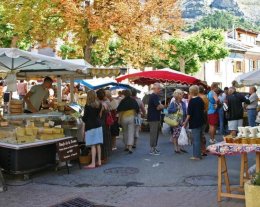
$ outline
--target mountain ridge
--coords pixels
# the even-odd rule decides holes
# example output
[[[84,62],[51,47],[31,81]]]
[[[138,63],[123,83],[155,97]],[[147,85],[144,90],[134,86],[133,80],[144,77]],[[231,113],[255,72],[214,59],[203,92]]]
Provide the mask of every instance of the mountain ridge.
[[[195,21],[216,11],[220,11],[229,12],[235,15],[236,16],[243,17],[252,21],[256,22],[260,21],[260,1],[258,0],[182,0],[181,4],[182,14],[183,18],[187,20],[188,21]]]

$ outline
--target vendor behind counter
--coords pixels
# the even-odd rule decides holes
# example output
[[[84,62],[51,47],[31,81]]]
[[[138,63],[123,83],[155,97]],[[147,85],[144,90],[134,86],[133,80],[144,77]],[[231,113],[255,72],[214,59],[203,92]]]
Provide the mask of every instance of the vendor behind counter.
[[[49,77],[45,77],[43,83],[39,85],[34,85],[26,95],[25,94],[24,100],[26,104],[25,108],[24,113],[35,113],[41,110],[42,105],[44,105],[44,107],[49,107],[47,100],[49,97],[49,89],[53,87],[52,86],[53,80]]]

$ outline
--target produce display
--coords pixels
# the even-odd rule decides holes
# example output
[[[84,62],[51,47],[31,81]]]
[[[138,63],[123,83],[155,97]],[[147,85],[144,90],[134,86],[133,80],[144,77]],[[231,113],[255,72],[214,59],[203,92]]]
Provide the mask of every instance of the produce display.
[[[244,144],[255,144],[260,145],[260,126],[255,127],[251,127],[247,126],[248,127],[238,127],[238,129],[239,133],[238,133],[237,137],[234,137],[230,135],[224,137],[225,142],[227,143]]]

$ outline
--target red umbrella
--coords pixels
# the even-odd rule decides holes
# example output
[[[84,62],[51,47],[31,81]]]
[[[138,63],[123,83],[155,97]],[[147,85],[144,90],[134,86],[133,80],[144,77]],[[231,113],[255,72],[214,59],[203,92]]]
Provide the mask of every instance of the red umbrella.
[[[128,79],[136,84],[143,85],[148,85],[152,84],[156,82],[174,84],[175,84],[195,85],[196,84],[206,86],[200,80],[192,76],[187,75],[183,73],[170,69],[160,69],[162,70],[147,71],[130,74],[126,75],[116,78],[116,81],[119,82],[124,81],[122,80]]]

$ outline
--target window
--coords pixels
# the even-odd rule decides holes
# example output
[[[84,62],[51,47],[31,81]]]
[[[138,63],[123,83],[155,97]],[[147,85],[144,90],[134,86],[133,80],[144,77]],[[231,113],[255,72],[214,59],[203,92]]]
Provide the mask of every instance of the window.
[[[260,60],[257,60],[257,70],[260,70]]]
[[[244,72],[243,62],[241,61],[234,61],[233,66],[233,72],[235,73],[239,73]]]
[[[249,61],[249,71],[253,71],[253,60],[251,58]]]
[[[220,73],[220,61],[218,60],[216,61],[215,62],[215,73]]]

